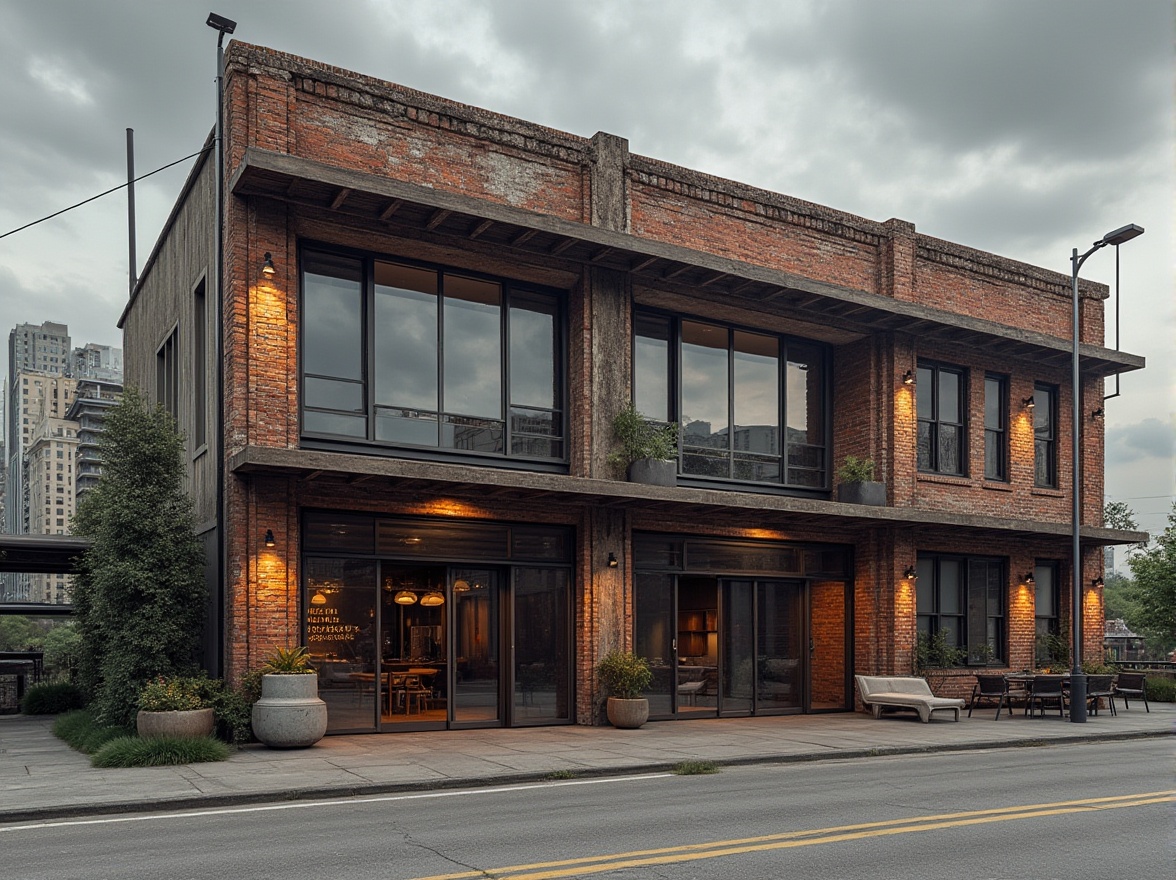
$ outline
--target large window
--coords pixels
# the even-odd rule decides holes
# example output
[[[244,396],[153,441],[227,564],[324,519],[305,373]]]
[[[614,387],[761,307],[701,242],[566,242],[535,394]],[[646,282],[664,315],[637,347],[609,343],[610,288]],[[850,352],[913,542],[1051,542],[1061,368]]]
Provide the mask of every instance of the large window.
[[[920,363],[918,367],[917,397],[918,438],[917,443],[918,467],[920,471],[953,475],[964,475],[966,458],[965,437],[966,390],[963,370],[958,368]]]
[[[303,319],[302,323],[303,433],[308,436],[428,450],[455,450],[471,454],[563,461],[564,455],[562,320],[558,297],[551,293],[522,287],[503,280],[404,263],[308,251],[303,254]]]
[[[1059,587],[1058,580],[1059,564],[1055,561],[1037,561],[1034,568],[1035,615],[1035,661],[1038,666],[1048,666],[1055,661],[1061,642],[1059,614]]]
[[[1034,388],[1033,402],[1035,469],[1035,486],[1045,488],[1057,488],[1057,390],[1055,386],[1036,384]]]
[[[981,557],[956,557],[922,554],[918,557],[916,586],[918,631],[923,637],[942,633],[947,644],[963,651],[968,665],[983,665],[1004,660],[1006,639],[1005,612],[1006,577],[1003,560]]]
[[[1008,381],[1005,376],[987,375],[985,379],[985,394],[984,398],[985,410],[985,479],[1004,481],[1008,479],[1007,462],[1008,438],[1007,423],[1008,401]]]
[[[174,328],[156,352],[156,403],[178,420],[178,393],[179,389],[178,366],[178,330]]]
[[[826,350],[822,345],[711,323],[640,312],[635,318],[633,399],[644,416],[657,421],[677,420],[681,425],[681,475],[701,478],[774,484],[806,489],[824,489],[827,483],[826,380]]]

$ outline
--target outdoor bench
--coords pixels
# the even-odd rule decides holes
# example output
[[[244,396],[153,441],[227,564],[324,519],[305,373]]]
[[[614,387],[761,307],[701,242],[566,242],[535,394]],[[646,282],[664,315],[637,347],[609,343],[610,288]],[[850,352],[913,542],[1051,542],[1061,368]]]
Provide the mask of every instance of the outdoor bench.
[[[945,698],[935,696],[924,679],[915,677],[854,675],[864,704],[870,707],[876,719],[880,717],[883,708],[912,710],[917,712],[921,721],[928,724],[932,714],[936,710],[952,710],[958,723],[960,716],[960,710],[966,705],[963,699]]]

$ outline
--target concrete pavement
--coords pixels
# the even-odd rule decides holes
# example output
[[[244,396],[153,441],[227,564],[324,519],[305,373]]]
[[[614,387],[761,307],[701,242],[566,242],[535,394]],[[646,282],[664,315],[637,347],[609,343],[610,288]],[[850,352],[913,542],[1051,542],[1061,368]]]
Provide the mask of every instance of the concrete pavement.
[[[308,750],[273,750],[254,744],[233,753],[228,761],[156,768],[98,769],[51,734],[52,717],[0,716],[0,823],[104,813],[163,810],[296,799],[302,800],[388,792],[531,782],[569,773],[582,777],[667,770],[683,760],[709,760],[721,765],[840,759],[889,754],[996,748],[1176,735],[1176,704],[1152,704],[1150,715],[1139,703],[1113,718],[1106,710],[1079,726],[1057,716],[1031,719],[1018,714],[995,722],[993,709],[979,710],[955,724],[948,715],[923,725],[913,714],[888,715],[878,721],[863,713],[653,722],[636,731],[576,726],[330,736]]]

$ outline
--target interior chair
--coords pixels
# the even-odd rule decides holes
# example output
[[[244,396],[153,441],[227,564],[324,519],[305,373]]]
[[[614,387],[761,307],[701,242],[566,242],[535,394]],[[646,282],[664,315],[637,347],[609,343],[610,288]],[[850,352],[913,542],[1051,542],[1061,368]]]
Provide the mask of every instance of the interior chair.
[[[1129,707],[1128,696],[1138,697],[1144,703],[1146,711],[1150,714],[1150,708],[1146,697],[1145,688],[1146,675],[1142,673],[1130,672],[1120,672],[1113,688],[1113,695],[1122,697],[1125,710]]]
[[[387,695],[388,707],[388,714],[392,714],[400,711],[405,711],[405,674],[393,672],[389,674],[389,683]]]
[[[1113,675],[1087,675],[1087,704],[1092,714],[1098,715],[1100,700],[1106,698],[1112,716],[1117,715],[1113,700]]]
[[[1033,718],[1034,705],[1038,707],[1040,713],[1039,717],[1044,717],[1047,704],[1056,702],[1060,718],[1064,716],[1065,693],[1062,687],[1066,676],[1050,674],[1035,675],[1030,679],[1026,700],[1026,714]]]
[[[996,701],[996,715],[994,720],[999,720],[1002,706],[1008,710],[1009,715],[1013,714],[1009,700],[1009,688],[1004,676],[999,674],[977,674],[969,703],[968,717],[972,717],[972,712],[977,706],[980,701]]]
[[[424,686],[419,675],[405,675],[403,692],[404,694],[406,714],[412,714],[414,707],[419,714],[425,707],[425,702],[432,692],[430,688]]]

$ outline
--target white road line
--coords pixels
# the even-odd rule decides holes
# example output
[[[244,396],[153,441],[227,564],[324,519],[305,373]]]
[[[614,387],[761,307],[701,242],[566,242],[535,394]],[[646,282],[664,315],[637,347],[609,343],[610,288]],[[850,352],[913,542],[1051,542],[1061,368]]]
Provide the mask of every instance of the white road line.
[[[606,777],[591,779],[544,782],[500,787],[438,791],[370,797],[345,797],[314,801],[303,801],[248,807],[228,807],[217,809],[86,819],[75,819],[0,827],[0,833],[64,827],[178,819],[298,809],[332,807],[388,802],[489,795],[558,787],[628,782],[667,778],[675,774],[659,773],[633,776]]]

